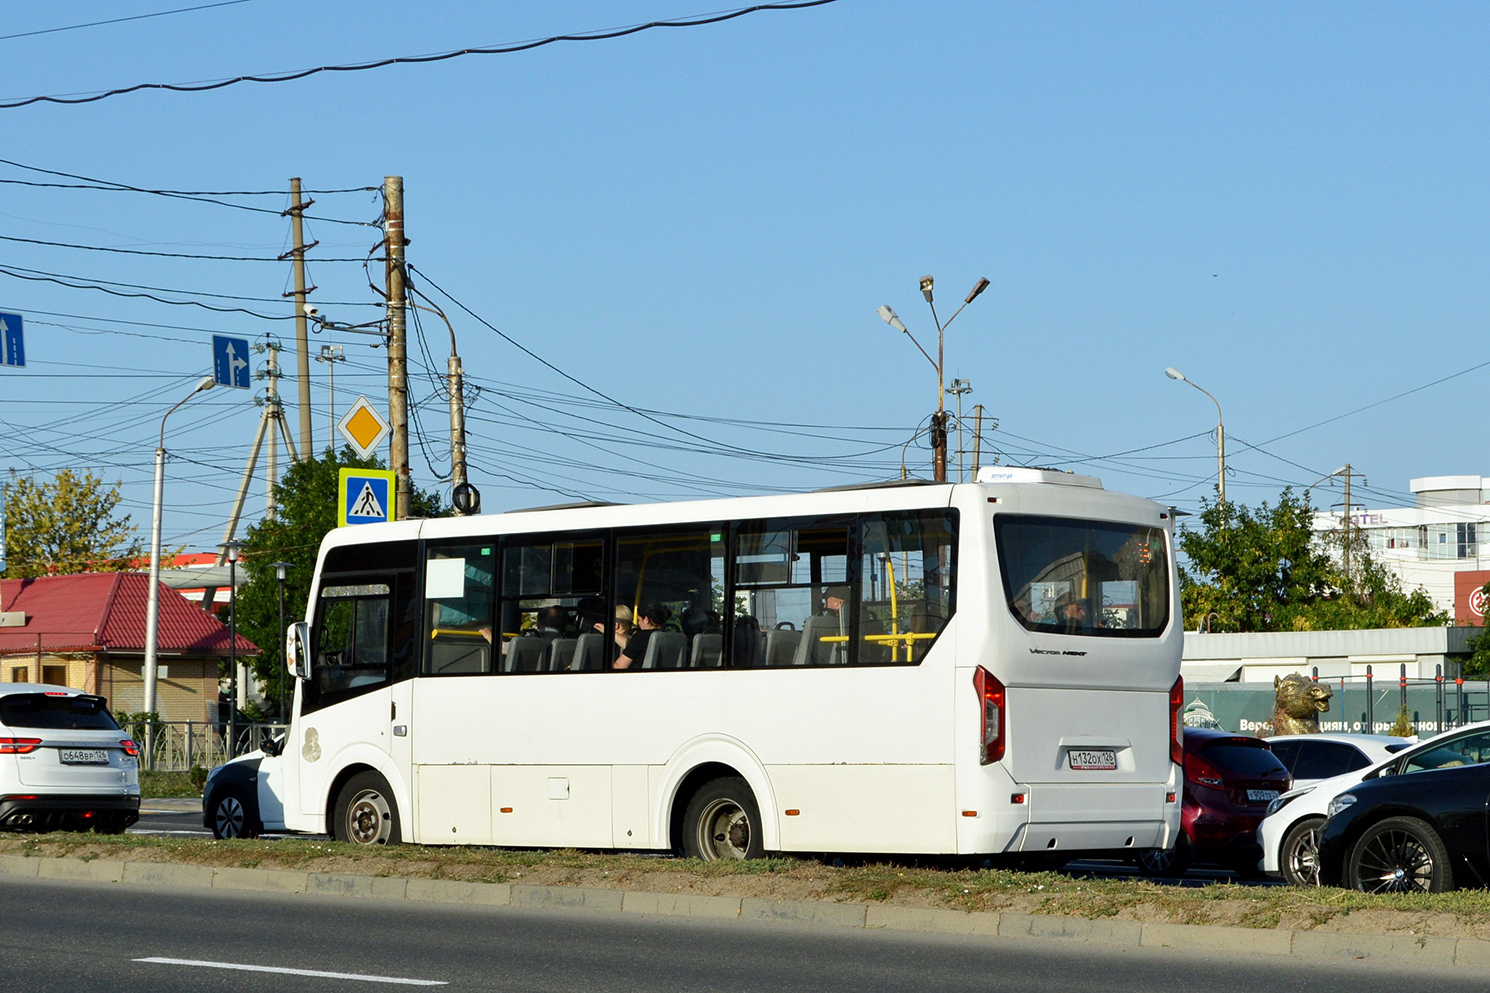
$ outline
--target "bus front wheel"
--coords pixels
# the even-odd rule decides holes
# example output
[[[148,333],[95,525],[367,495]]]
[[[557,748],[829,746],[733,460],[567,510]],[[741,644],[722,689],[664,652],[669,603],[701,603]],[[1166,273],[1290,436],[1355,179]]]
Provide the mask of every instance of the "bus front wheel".
[[[401,840],[399,818],[391,793],[384,778],[374,772],[362,772],[352,777],[343,787],[336,802],[332,836],[335,840],[344,841],[363,846],[398,844]]]
[[[707,860],[760,858],[764,853],[760,832],[760,816],[754,796],[744,778],[728,777],[708,782],[691,798],[684,817],[683,848],[685,856]]]

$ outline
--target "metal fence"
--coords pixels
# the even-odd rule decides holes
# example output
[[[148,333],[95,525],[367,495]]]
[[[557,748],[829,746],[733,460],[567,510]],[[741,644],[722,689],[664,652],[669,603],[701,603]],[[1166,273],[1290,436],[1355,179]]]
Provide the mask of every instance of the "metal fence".
[[[224,762],[233,755],[240,755],[260,748],[265,741],[282,732],[286,725],[265,723],[246,723],[238,726],[236,748],[229,750],[226,725],[214,722],[142,722],[130,723],[125,727],[142,748],[142,768],[155,771],[180,772],[198,766],[209,769]]]
[[[1319,716],[1321,730],[1330,731],[1388,733],[1403,708],[1413,731],[1423,737],[1476,721],[1490,719],[1490,679],[1444,677],[1439,666],[1434,677],[1407,677],[1405,665],[1367,667],[1363,675],[1322,677],[1315,668],[1306,674],[1332,690],[1329,710]],[[1257,732],[1271,718],[1276,700],[1272,683],[1197,683],[1185,687],[1186,702],[1201,701],[1225,729],[1247,733]]]

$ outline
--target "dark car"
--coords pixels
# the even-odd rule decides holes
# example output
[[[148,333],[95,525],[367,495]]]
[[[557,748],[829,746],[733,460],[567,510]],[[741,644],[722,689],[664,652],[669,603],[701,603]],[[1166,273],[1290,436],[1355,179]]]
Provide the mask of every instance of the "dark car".
[[[1174,878],[1183,874],[1192,863],[1220,865],[1247,876],[1257,875],[1261,851],[1255,832],[1270,802],[1292,786],[1288,770],[1261,739],[1212,730],[1188,728],[1184,730],[1184,786],[1181,810],[1182,833],[1172,850],[1147,850],[1138,856],[1139,870],[1146,875]]]
[[[1377,770],[1359,784],[1333,798],[1319,837],[1320,882],[1370,892],[1442,892],[1460,885],[1485,886],[1490,877],[1487,805],[1490,801],[1490,729],[1483,728],[1461,735],[1447,735],[1433,747],[1416,750]]]

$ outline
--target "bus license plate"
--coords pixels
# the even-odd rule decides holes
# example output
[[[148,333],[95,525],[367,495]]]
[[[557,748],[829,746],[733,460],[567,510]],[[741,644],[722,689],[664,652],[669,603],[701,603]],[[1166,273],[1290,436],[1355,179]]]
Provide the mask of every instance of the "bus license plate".
[[[1117,769],[1115,750],[1072,750],[1068,752],[1068,761],[1070,769],[1079,771],[1090,770],[1113,770]]]
[[[107,752],[102,749],[61,749],[60,754],[60,761],[65,764],[108,764]]]
[[[1270,802],[1277,799],[1279,795],[1278,790],[1264,789],[1247,789],[1247,796],[1248,800],[1254,802]]]

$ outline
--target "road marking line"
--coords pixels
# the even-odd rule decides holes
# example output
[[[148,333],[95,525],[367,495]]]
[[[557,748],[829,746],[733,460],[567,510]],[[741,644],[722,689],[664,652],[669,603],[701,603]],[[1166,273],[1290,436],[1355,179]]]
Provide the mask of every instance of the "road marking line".
[[[182,959],[162,957],[150,957],[131,960],[144,963],[176,965],[312,977],[422,986],[449,985],[446,981],[427,980],[323,971]]]

